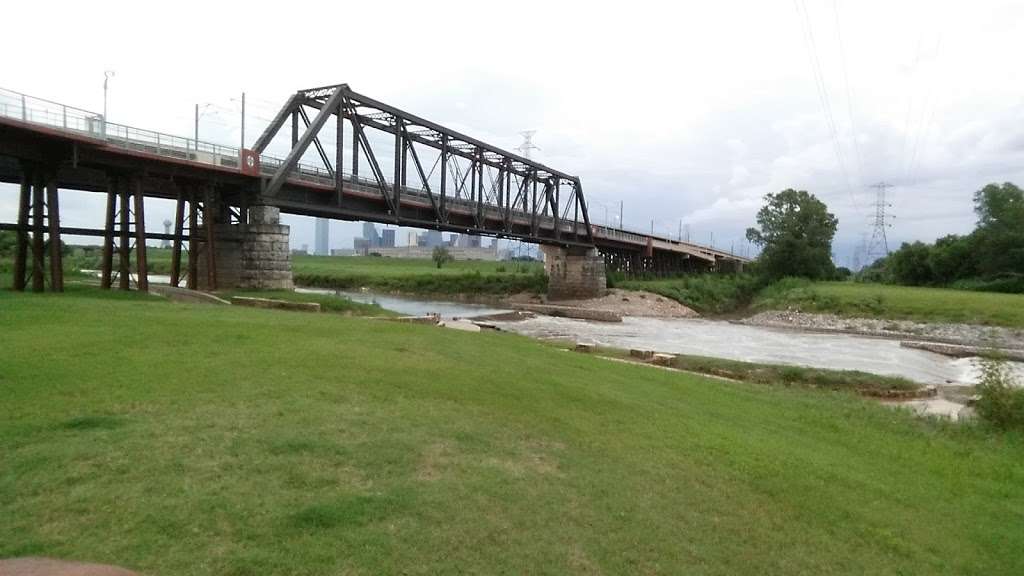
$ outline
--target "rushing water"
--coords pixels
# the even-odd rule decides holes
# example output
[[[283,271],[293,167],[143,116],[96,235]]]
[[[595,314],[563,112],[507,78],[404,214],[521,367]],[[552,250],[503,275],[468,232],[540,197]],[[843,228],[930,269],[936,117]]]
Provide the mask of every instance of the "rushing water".
[[[500,313],[510,311],[485,305],[438,300],[433,300],[381,294],[365,291],[346,291],[312,288],[296,288],[296,292],[333,295],[364,303],[375,303],[388,310],[411,316],[421,316],[431,313],[437,313],[444,319],[473,317]]]
[[[538,338],[557,338],[621,348],[654,350],[662,352],[698,355],[754,362],[797,365],[834,369],[857,370],[884,375],[902,376],[916,382],[929,384],[974,383],[978,377],[977,359],[956,359],[925,351],[900,347],[899,341],[844,334],[827,334],[735,324],[723,321],[700,319],[663,319],[628,317],[621,323],[601,323],[542,316],[523,321],[498,323],[503,329]],[[1014,363],[1010,366],[1019,376],[1024,377],[1024,364]]]

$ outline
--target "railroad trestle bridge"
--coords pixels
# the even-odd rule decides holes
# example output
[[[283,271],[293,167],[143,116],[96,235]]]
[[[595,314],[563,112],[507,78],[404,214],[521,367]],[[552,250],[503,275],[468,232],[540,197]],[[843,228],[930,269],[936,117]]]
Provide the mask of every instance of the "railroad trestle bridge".
[[[60,240],[62,233],[103,237],[101,285],[127,289],[133,272],[139,289],[148,289],[144,246],[147,239],[169,240],[172,247],[171,284],[210,289],[233,287],[279,288],[292,286],[287,227],[279,223],[279,212],[346,220],[358,220],[519,240],[542,245],[553,297],[586,295],[604,290],[605,270],[661,274],[739,268],[746,259],[706,246],[591,223],[580,178],[483,142],[358,93],[344,84],[298,91],[289,98],[251,148],[235,148],[112,123],[99,114],[0,88],[0,181],[20,185],[17,222],[0,225],[18,232],[13,287],[62,290]],[[107,194],[103,229],[61,227],[59,206],[61,188]],[[170,234],[148,232],[145,227],[145,197],[175,200],[174,231]],[[282,158],[268,154],[270,144],[285,140],[288,152]]]

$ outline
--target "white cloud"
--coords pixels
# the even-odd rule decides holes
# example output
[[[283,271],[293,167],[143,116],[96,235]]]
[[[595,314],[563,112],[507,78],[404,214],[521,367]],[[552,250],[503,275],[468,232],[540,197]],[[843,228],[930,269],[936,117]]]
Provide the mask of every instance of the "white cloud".
[[[1024,180],[1024,76],[1017,74],[1019,38],[1024,37],[1024,7],[1018,2],[838,1],[840,31],[832,2],[806,1],[836,138],[827,122],[810,68],[802,21],[791,2],[670,3],[639,1],[628,4],[518,2],[514,10],[503,4],[471,2],[406,2],[346,3],[306,2],[302,15],[281,19],[282,11],[223,2],[184,1],[157,6],[131,2],[16,3],[5,8],[5,21],[46,23],[46,42],[39,41],[38,26],[9,26],[0,40],[5,58],[1,86],[91,109],[102,109],[102,70],[116,69],[110,92],[111,117],[121,122],[179,134],[191,134],[194,102],[213,102],[200,127],[205,136],[231,145],[238,141],[236,95],[248,93],[250,142],[291,91],[344,81],[357,90],[508,149],[518,145],[520,129],[537,129],[538,159],[581,177],[596,221],[616,211],[621,200],[627,225],[678,230],[679,221],[690,224],[695,239],[740,242],[764,194],[790,187],[809,190],[825,200],[841,220],[836,251],[846,255],[868,226],[869,184],[882,179],[893,182],[894,241],[966,231],[972,227],[971,194],[989,181]],[[68,198],[63,213],[82,225],[99,226],[103,203],[81,193]],[[348,246],[358,227],[343,222],[332,226],[334,246]],[[295,216],[293,244],[312,244],[312,223]],[[13,188],[0,191],[0,221],[14,220]],[[158,202],[146,210],[150,226],[158,226],[171,210]],[[841,60],[837,35],[841,30],[846,59]]]

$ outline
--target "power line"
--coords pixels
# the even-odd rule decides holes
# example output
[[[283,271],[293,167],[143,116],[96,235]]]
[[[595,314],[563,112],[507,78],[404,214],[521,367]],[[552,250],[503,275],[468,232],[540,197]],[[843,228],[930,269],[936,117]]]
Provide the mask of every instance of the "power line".
[[[835,18],[835,24],[845,88],[847,103],[847,110],[849,118],[851,134],[851,138],[853,142],[858,179],[858,184],[861,182],[860,179],[863,175],[863,167],[855,123],[854,118],[852,89],[849,77],[846,55],[838,6],[839,0],[833,0],[833,10]]]
[[[856,208],[858,207],[852,188],[851,182],[844,158],[831,106],[827,88],[822,71],[816,43],[813,33],[813,29],[806,6],[802,0],[793,0],[799,18],[802,18],[802,28],[806,50],[807,50],[812,73],[818,93],[819,101],[822,107],[827,127],[831,133],[834,151],[852,204]]]

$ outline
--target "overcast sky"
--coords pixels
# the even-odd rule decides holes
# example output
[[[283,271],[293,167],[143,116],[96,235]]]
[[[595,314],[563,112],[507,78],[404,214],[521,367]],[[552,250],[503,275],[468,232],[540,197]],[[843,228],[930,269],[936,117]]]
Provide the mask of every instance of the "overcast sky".
[[[838,263],[849,264],[855,246],[870,229],[875,181],[892,182],[890,245],[973,229],[972,193],[990,181],[1024,181],[1024,77],[1020,65],[1020,42],[1024,35],[1024,2],[792,0],[692,2],[386,2],[223,3],[211,2],[17,2],[4,6],[5,31],[1,36],[0,87],[99,111],[103,108],[103,70],[117,71],[109,86],[110,121],[191,136],[194,103],[209,103],[200,125],[201,138],[237,146],[240,92],[248,93],[248,144],[289,94],[298,89],[345,82],[358,91],[505,148],[517,147],[522,129],[537,129],[535,158],[581,178],[594,221],[612,220],[623,201],[626,227],[676,234],[682,221],[692,239],[739,251],[764,194],[790,187],[809,190],[827,203],[840,220],[835,250]],[[68,193],[61,204],[66,225],[101,227],[102,197]],[[306,218],[291,217],[293,245],[313,244],[313,224]],[[350,247],[358,224],[332,224],[332,247]],[[0,221],[15,220],[15,188],[0,189]],[[169,204],[156,201],[147,208],[147,225],[154,228],[172,213]]]

